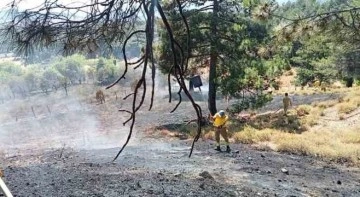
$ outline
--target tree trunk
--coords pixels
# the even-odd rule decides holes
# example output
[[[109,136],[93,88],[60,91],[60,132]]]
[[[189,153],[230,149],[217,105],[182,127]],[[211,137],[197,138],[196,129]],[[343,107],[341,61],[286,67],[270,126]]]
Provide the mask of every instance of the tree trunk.
[[[354,77],[347,77],[346,80],[346,87],[348,87],[348,88],[353,86],[354,79],[352,78]]]
[[[216,105],[216,61],[217,59],[216,54],[211,54],[210,59],[210,65],[209,78],[209,82],[208,101],[208,108],[211,114],[213,115],[217,112]]]
[[[213,115],[217,112],[216,105],[216,76],[216,70],[217,58],[216,43],[217,31],[216,24],[217,26],[216,21],[218,10],[218,0],[214,0],[213,3],[214,3],[213,10],[213,17],[210,26],[210,28],[212,31],[213,36],[211,38],[210,55],[209,76],[209,81],[208,102],[208,108],[211,114]]]

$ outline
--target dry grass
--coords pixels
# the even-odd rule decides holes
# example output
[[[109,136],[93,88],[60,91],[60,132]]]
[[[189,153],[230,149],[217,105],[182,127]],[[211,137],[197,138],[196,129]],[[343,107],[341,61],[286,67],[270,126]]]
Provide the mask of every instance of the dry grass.
[[[208,132],[203,135],[203,139],[210,140],[215,140],[215,132],[214,131],[210,131]]]
[[[339,99],[339,103],[337,106],[338,113],[341,115],[346,114],[348,114],[360,107],[360,90],[358,87],[356,88],[349,89],[345,97]]]
[[[336,86],[332,86],[326,87],[326,91],[321,90],[321,87],[304,87],[303,89],[300,87],[296,87],[292,85],[286,85],[288,86],[284,86],[280,87],[280,90],[274,91],[273,94],[276,95],[282,95],[286,92],[287,92],[291,95],[295,94],[296,95],[304,95],[323,94],[331,94],[338,93],[345,94],[351,92],[356,89],[360,89],[359,87],[348,88],[344,87]]]
[[[333,94],[339,94],[343,95],[341,98],[337,99],[313,103],[310,105],[302,105],[291,111],[288,117],[283,117],[281,114],[259,115],[254,119],[242,130],[233,134],[233,140],[240,143],[253,144],[256,148],[258,147],[266,149],[270,148],[276,151],[302,155],[308,155],[321,158],[328,161],[333,161],[342,163],[347,162],[360,166],[360,128],[337,128],[329,128],[319,125],[315,127],[320,121],[321,116],[326,116],[328,112],[332,114],[333,110],[339,112],[339,119],[344,120],[347,114],[351,113],[360,107],[360,87],[347,88],[339,82],[333,84],[326,88],[327,92],[321,91],[321,87],[306,87],[302,89],[299,87],[295,88],[290,80],[296,76],[296,71],[294,77],[287,73],[283,75],[280,81],[287,81],[286,86],[282,85],[278,91],[273,92],[274,95],[283,95],[286,91],[290,94],[305,95],[310,95],[318,93]],[[301,131],[305,132],[291,132],[294,131]]]
[[[163,129],[159,131],[160,136],[167,137],[172,136],[172,134],[169,130],[165,129]]]
[[[299,116],[301,116],[308,115],[311,111],[313,107],[310,105],[301,105],[296,108],[297,114]]]
[[[278,113],[269,113],[257,115],[257,116],[252,118],[250,122],[249,121],[248,125],[259,130],[268,129],[274,129],[279,130],[296,133],[302,132],[304,128],[302,126],[299,118],[295,113],[294,111],[290,111],[287,117],[284,116],[282,112]],[[235,131],[240,129],[238,127]]]
[[[309,152],[309,144],[306,140],[305,143],[303,140],[301,141],[298,139],[300,135],[301,134],[294,134],[284,133],[282,134],[278,133],[275,137],[274,135],[274,139],[276,146],[275,150],[280,152],[284,152],[302,155],[307,155]]]
[[[251,122],[242,131],[234,133],[233,138],[235,142],[251,144],[257,147],[264,147],[268,148],[267,144],[270,144],[271,149],[276,151],[302,155],[307,155],[320,158],[324,160],[342,163],[347,162],[355,165],[360,166],[360,128],[328,128],[320,125],[314,128],[320,121],[321,116],[327,116],[325,112],[338,110],[340,120],[344,120],[346,115],[352,112],[360,107],[360,88],[350,88],[352,89],[338,88],[338,92],[344,94],[342,98],[326,101],[313,103],[312,105],[300,105],[295,110],[291,110],[289,117],[284,117],[279,114],[275,114],[259,115]],[[303,132],[291,132],[290,127],[297,128],[293,131],[299,131],[301,127]],[[310,92],[303,92],[308,94]]]
[[[321,158],[328,161],[343,162],[349,162],[360,166],[360,131],[359,129],[347,131],[337,131],[333,132],[329,131],[309,131],[299,134],[288,133],[277,130],[270,129],[258,130],[248,126],[242,131],[234,134],[234,141],[249,144],[264,144],[261,142],[270,142],[275,144],[274,150],[276,151],[289,153],[303,155],[308,155]]]
[[[360,96],[356,97],[351,101],[358,107],[360,107]]]
[[[185,125],[179,128],[179,132],[182,134],[184,134],[191,137],[195,137],[197,134],[197,128],[195,124],[188,124],[190,125]],[[204,128],[202,129],[206,129],[208,128]]]
[[[286,72],[283,74],[286,76],[293,76],[294,75],[294,71],[292,70],[290,70]]]
[[[326,101],[318,102],[314,102],[310,105],[313,107],[317,107],[323,109],[332,107],[336,105],[337,103],[338,105],[338,101],[336,100],[328,100]]]
[[[349,93],[348,93],[346,97],[341,99],[341,101],[339,98],[339,104],[337,105],[338,113],[341,114],[348,114],[352,112],[358,108],[359,106],[360,108],[360,95],[357,91],[353,91]]]
[[[301,124],[305,126],[311,127],[317,125],[318,123],[320,114],[318,115],[312,114],[308,116],[307,116],[302,119],[301,120]]]
[[[335,106],[338,102],[339,101],[333,100],[328,100],[330,101],[325,101],[317,103],[316,107],[323,108],[323,109],[328,108]]]
[[[270,129],[258,130],[252,127],[248,126],[246,126],[243,131],[235,133],[233,136],[234,141],[238,143],[250,144],[262,142],[269,141],[271,140],[271,136],[274,130]]]
[[[320,117],[321,116],[325,116],[324,109],[325,111],[325,108],[317,107],[311,107],[310,110],[306,116],[302,117],[302,119],[300,121],[302,125],[307,126],[314,126],[318,124]]]
[[[340,132],[339,131],[338,136],[340,136],[343,143],[347,143],[360,144],[360,131],[358,131],[352,130],[354,131],[349,131],[345,133]]]
[[[334,128],[328,128],[318,125],[322,116],[326,116],[327,112],[331,113],[338,108],[339,112],[339,119],[345,119],[345,114],[350,113],[360,106],[360,89],[355,88],[351,89],[340,88],[336,91],[343,93],[344,95],[341,99],[337,99],[314,103],[311,105],[300,105],[294,110],[290,110],[287,117],[283,116],[283,113],[270,113],[260,114],[253,116],[246,126],[237,124],[235,121],[229,123],[228,127],[232,136],[231,140],[237,143],[252,144],[257,148],[267,150],[270,148],[275,151],[303,155],[307,155],[320,158],[327,161],[332,161],[341,163],[346,162],[360,166],[360,128],[353,129],[343,128],[339,131]],[[204,134],[204,138],[214,140],[214,132],[210,130]],[[309,92],[304,91],[307,95]]]
[[[150,128],[152,129],[148,129],[144,131],[144,134],[148,137],[154,138],[158,139],[156,138],[161,138],[176,137],[178,133],[172,132],[166,129],[156,129]]]
[[[311,107],[316,108],[326,109],[327,108],[336,107],[337,111],[338,111],[339,115],[348,114],[360,107],[360,88],[356,87],[357,88],[343,88],[336,90],[332,90],[331,93],[340,93],[344,95],[334,100],[323,101],[321,102],[315,102],[310,105],[312,106],[306,105],[302,105],[297,108],[298,112],[300,116],[309,114],[311,110]],[[324,114],[319,113],[322,117]]]
[[[343,115],[339,115],[339,120],[345,120],[345,116]]]
[[[357,105],[352,102],[343,102],[345,103],[341,103],[337,105],[338,113],[341,114],[348,114],[352,112],[356,109],[357,109]]]
[[[326,115],[324,111],[325,109],[324,108],[320,108],[320,116],[322,116],[322,117]]]

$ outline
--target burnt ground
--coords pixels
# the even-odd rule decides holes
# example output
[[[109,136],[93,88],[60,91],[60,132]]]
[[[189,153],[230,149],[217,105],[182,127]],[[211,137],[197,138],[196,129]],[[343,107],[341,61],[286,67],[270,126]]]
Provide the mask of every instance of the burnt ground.
[[[60,105],[58,115],[54,112],[50,115],[39,115],[35,118],[26,118],[22,120],[2,122],[0,129],[3,135],[1,141],[3,153],[0,161],[5,175],[4,179],[14,196],[360,196],[360,169],[321,161],[315,158],[255,150],[250,146],[238,144],[232,144],[233,153],[218,153],[213,150],[214,146],[212,141],[204,141],[200,139],[197,143],[192,157],[188,158],[191,140],[164,139],[156,139],[148,138],[141,134],[147,127],[167,123],[173,123],[177,121],[192,118],[192,110],[189,103],[184,103],[175,114],[168,114],[170,107],[156,105],[152,112],[142,111],[138,116],[138,125],[134,138],[117,161],[111,162],[124,140],[128,131],[126,127],[121,127],[121,121],[126,120],[116,112],[111,112],[116,104],[95,105],[77,108],[68,107],[66,111],[63,105],[72,106],[68,104],[58,103],[51,108],[55,111],[56,105]],[[15,132],[11,135],[6,131]]]
[[[198,142],[196,151],[192,157],[188,158],[189,142],[172,141],[172,143],[155,141],[147,141],[138,145],[130,146],[117,162],[111,162],[112,157],[119,149],[111,149],[75,151],[71,149],[57,150],[8,158],[5,167],[6,182],[15,196],[360,196],[360,174],[359,169],[351,168],[322,162],[312,158],[274,153],[257,151],[249,147],[241,145],[232,145],[233,153],[217,153],[212,150],[213,146],[208,142]],[[210,176],[199,176],[204,171],[209,172]]]

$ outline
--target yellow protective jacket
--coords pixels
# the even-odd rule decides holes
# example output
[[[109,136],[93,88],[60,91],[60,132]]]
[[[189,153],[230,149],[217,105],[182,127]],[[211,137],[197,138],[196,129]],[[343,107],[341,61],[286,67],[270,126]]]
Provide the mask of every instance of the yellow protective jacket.
[[[213,125],[216,127],[222,126],[225,125],[226,121],[227,123],[228,117],[227,115],[226,115],[222,117],[221,117],[219,113],[216,113],[213,117],[214,121]]]

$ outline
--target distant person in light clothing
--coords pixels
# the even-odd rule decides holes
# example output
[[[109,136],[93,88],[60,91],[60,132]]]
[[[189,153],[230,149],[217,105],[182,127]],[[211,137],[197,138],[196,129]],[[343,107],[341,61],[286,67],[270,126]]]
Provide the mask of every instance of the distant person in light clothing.
[[[283,105],[284,111],[284,115],[287,116],[287,112],[290,106],[292,106],[292,102],[288,95],[288,93],[285,93],[285,97],[283,99]]]

